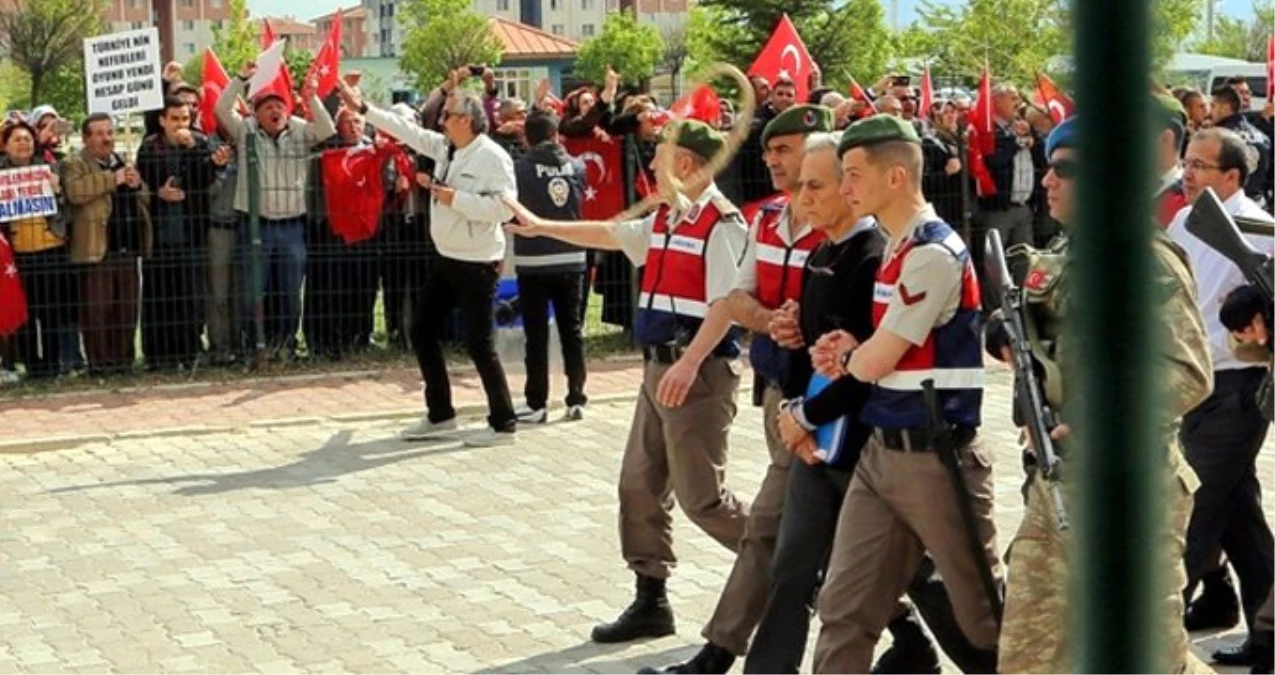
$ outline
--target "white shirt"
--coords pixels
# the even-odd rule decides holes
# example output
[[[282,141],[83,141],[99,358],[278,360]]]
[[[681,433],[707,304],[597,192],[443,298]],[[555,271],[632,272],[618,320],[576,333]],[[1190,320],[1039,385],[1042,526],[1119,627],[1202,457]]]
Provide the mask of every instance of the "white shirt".
[[[507,152],[485,134],[481,134],[463,148],[456,149],[452,158],[448,158],[449,143],[444,135],[421,127],[395,114],[369,106],[366,115],[367,122],[400,140],[418,152],[435,160],[435,180],[456,190],[452,206],[445,206],[436,199],[430,199],[430,232],[438,252],[445,257],[470,262],[493,262],[503,260],[506,254],[506,241],[503,224],[514,216],[503,200],[504,195],[516,199],[517,191],[513,163]]]
[[[1221,323],[1219,311],[1227,295],[1235,288],[1247,283],[1240,269],[1233,263],[1187,230],[1186,221],[1193,207],[1187,206],[1179,211],[1167,229],[1169,236],[1185,250],[1189,256],[1197,285],[1197,301],[1209,334],[1211,354],[1215,371],[1243,369],[1254,365],[1237,359],[1228,345],[1228,331]],[[1223,203],[1224,208],[1230,215],[1272,221],[1271,217],[1240,189]],[[1275,247],[1275,240],[1269,237],[1245,234],[1245,238],[1258,250],[1270,255]]]
[[[704,253],[706,274],[705,304],[710,305],[715,301],[729,294],[733,286],[739,262],[747,240],[747,228],[733,220],[721,221],[711,232]],[[650,246],[657,211],[642,219],[619,222],[614,225],[613,235],[620,244],[622,250],[635,266],[643,266]],[[679,227],[691,222],[690,214],[696,214],[715,197],[722,197],[714,183],[709,186],[685,214],[670,210],[667,222],[672,233]]]

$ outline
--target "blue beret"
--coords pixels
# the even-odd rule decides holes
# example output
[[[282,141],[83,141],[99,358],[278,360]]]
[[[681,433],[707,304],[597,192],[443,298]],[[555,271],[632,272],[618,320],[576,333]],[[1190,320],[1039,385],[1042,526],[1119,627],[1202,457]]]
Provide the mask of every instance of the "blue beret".
[[[1078,139],[1077,117],[1072,116],[1066,119],[1052,130],[1047,138],[1045,150],[1046,160],[1052,156],[1054,150],[1066,147],[1074,147]]]

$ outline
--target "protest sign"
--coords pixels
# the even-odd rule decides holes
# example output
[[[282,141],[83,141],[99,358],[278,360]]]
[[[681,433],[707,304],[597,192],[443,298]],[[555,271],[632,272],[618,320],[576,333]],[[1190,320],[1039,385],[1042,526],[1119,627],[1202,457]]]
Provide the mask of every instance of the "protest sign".
[[[34,165],[29,167],[14,168],[0,171],[0,222],[8,222],[19,219],[55,215],[59,211],[51,180],[52,168],[46,165]]]
[[[163,95],[160,65],[158,28],[152,27],[84,39],[85,69],[89,113],[101,112],[116,115],[153,110],[163,107]]]

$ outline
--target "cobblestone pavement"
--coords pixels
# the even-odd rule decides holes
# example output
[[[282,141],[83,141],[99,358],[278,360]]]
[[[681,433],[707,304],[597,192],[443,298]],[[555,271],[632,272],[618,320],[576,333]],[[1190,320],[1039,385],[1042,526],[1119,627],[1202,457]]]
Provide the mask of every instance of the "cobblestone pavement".
[[[678,516],[675,527],[681,564],[669,585],[680,628],[677,636],[633,645],[592,645],[587,636],[593,623],[612,619],[631,597],[631,579],[618,556],[615,480],[633,403],[592,405],[584,422],[551,424],[521,432],[515,448],[465,449],[457,443],[410,444],[394,439],[395,421],[341,422],[330,420],[195,436],[120,439],[51,452],[0,454],[0,559],[0,672],[625,672],[691,655],[731,562],[728,553]],[[989,414],[992,445],[998,448],[998,525],[1004,547],[1021,514],[1013,433],[1000,415]],[[763,470],[765,454],[757,410],[743,406],[734,429],[729,483],[742,494],[751,494]],[[1008,394],[1005,376],[995,375],[986,410],[1004,410]],[[1234,631],[1226,636],[1196,636],[1203,649],[1240,638]],[[1270,442],[1261,459],[1262,480],[1272,485]]]

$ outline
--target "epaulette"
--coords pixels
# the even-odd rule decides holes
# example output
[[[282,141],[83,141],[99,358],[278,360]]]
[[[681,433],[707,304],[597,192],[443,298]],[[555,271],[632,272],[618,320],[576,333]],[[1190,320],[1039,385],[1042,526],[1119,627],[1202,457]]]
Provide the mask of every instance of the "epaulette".
[[[719,193],[715,195],[711,198],[711,202],[717,209],[721,215],[721,220],[732,220],[737,222],[742,225],[746,224],[744,216],[738,207],[725,196]]]

